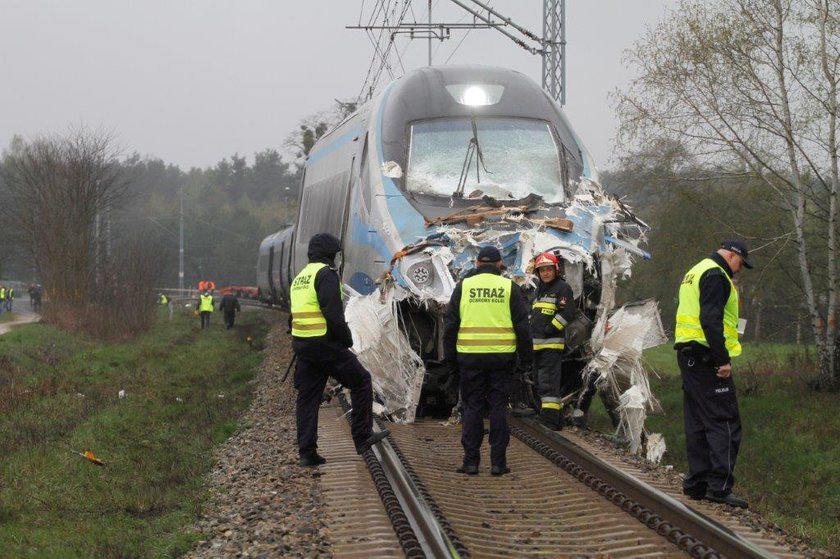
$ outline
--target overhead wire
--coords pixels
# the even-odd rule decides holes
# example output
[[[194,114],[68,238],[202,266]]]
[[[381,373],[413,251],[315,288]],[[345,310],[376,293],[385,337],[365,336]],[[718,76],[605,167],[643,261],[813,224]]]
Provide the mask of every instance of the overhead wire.
[[[457,52],[467,37],[473,29],[468,29],[454,49],[447,58],[444,64],[447,64]],[[487,5],[488,7],[492,7],[492,2],[488,2]]]
[[[374,11],[377,15],[382,12],[383,23],[379,34],[374,41],[372,32],[368,35],[374,47],[375,53],[366,78],[359,95],[358,100],[362,99],[366,91],[370,94],[375,90],[383,72],[387,70],[389,77],[395,78],[390,60],[391,52],[393,51],[404,74],[405,68],[399,49],[394,49],[396,33],[388,33],[387,43],[382,39],[386,28],[399,27],[402,23],[411,8],[411,0],[403,0],[402,8],[397,16],[398,1],[393,3],[389,0],[386,5],[383,0],[379,0],[377,7]],[[375,71],[377,56],[380,62]]]

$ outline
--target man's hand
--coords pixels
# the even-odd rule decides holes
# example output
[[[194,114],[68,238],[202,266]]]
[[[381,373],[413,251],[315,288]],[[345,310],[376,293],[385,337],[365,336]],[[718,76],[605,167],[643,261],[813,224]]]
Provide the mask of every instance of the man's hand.
[[[727,363],[727,364],[720,366],[716,368],[716,376],[719,378],[729,378],[732,372],[732,368],[731,363]]]

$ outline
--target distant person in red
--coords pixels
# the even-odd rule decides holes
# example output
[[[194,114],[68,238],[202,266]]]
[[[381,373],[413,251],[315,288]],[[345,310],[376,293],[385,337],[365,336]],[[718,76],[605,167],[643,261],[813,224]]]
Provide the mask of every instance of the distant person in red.
[[[232,294],[225,294],[219,302],[219,310],[223,313],[223,317],[226,329],[231,329],[234,325],[236,313],[241,311],[241,307],[237,297]]]

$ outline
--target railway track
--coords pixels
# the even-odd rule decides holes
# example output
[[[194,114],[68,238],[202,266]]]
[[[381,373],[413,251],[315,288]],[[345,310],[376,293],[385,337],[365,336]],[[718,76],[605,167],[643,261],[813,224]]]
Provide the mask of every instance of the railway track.
[[[392,539],[387,542],[365,537],[373,533],[371,518],[345,511],[333,519],[334,533],[348,534],[354,545],[344,548],[336,544],[336,556],[477,557],[662,557],[741,558],[798,557],[770,541],[746,537],[712,516],[715,512],[684,503],[680,498],[633,476],[584,448],[530,420],[511,420],[512,438],[508,453],[509,475],[490,477],[486,444],[483,449],[481,470],[478,476],[465,476],[454,471],[461,460],[460,428],[429,420],[407,425],[388,425],[392,432],[387,442],[362,457],[370,474],[330,473],[323,480],[340,495],[351,496],[337,489],[362,477],[371,482],[383,503],[377,526],[390,516]],[[349,499],[334,499],[331,506],[352,506]],[[325,409],[334,419],[341,415],[339,408]],[[347,424],[326,419],[335,428]],[[362,461],[355,457],[356,468],[363,468]]]

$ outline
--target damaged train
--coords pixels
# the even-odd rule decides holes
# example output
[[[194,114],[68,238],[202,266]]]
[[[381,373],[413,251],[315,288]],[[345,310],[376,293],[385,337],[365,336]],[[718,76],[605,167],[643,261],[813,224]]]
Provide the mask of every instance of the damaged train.
[[[472,65],[419,68],[392,82],[380,94],[319,139],[306,160],[297,219],[292,226],[266,238],[260,246],[257,270],[260,295],[271,303],[288,307],[289,282],[306,264],[307,243],[313,234],[327,231],[341,239],[343,250],[338,259],[355,351],[374,376],[374,387],[385,412],[397,421],[413,421],[415,415],[452,405],[444,391],[448,373],[442,365],[442,316],[456,281],[471,269],[480,244],[492,243],[501,250],[507,275],[527,289],[535,284],[529,268],[535,255],[549,250],[563,260],[565,278],[573,289],[581,320],[591,320],[591,339],[586,340],[587,372],[605,377],[619,368],[628,381],[615,387],[617,399],[640,383],[644,406],[650,407],[650,395],[645,381],[638,382],[640,349],[663,342],[656,303],[614,308],[616,279],[629,273],[632,258],[650,256],[639,247],[647,227],[623,203],[602,190],[594,164],[557,103],[533,81],[517,71]],[[609,339],[623,319],[627,324],[619,347],[610,348]]]

